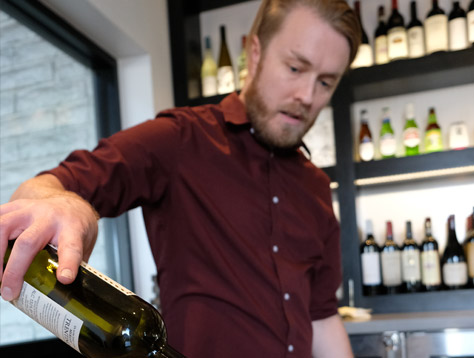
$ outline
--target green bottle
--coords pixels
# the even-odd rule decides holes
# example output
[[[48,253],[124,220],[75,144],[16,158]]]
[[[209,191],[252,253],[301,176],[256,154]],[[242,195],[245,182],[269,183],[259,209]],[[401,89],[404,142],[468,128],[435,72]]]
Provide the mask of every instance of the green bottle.
[[[412,103],[408,103],[406,107],[406,120],[404,128],[403,137],[403,141],[405,149],[405,155],[408,156],[418,155],[419,153],[420,136],[419,131],[417,124],[415,120],[414,110],[414,106]]]
[[[442,135],[441,130],[437,122],[437,119],[435,111],[433,107],[429,109],[429,113],[428,124],[426,129],[424,141],[425,149],[426,153],[434,152],[443,150]]]
[[[380,136],[380,152],[383,158],[390,158],[395,157],[396,147],[396,142],[393,129],[390,122],[389,108],[385,107],[383,110],[383,119],[381,131]]]

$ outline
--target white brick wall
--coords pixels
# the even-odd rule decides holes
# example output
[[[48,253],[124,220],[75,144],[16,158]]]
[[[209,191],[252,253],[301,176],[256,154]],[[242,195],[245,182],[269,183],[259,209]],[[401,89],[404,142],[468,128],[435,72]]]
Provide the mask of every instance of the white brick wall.
[[[5,203],[19,184],[42,170],[54,167],[72,150],[80,148],[92,149],[97,142],[96,123],[94,108],[93,86],[92,73],[85,67],[4,13],[0,11],[0,202]],[[50,333],[10,304],[0,300],[0,345],[49,337]],[[100,235],[91,261],[92,266],[107,274],[104,240]]]

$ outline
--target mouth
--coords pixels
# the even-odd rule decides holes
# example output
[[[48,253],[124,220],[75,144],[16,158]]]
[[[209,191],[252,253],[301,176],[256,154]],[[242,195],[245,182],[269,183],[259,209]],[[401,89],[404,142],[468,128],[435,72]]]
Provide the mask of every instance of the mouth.
[[[293,123],[300,122],[303,120],[303,116],[299,113],[284,111],[280,111],[280,112],[286,120]]]

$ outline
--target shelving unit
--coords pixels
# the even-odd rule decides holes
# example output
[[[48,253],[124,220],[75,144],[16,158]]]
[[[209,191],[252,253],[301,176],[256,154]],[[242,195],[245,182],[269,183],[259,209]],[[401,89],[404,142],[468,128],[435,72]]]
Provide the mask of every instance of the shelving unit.
[[[348,282],[353,279],[355,305],[362,307],[370,307],[375,312],[404,312],[472,309],[474,298],[474,289],[407,294],[373,297],[362,296],[359,253],[359,240],[355,202],[359,187],[367,185],[386,185],[388,191],[391,183],[410,180],[424,180],[452,175],[461,176],[466,175],[474,177],[474,148],[373,161],[368,163],[354,163],[351,115],[351,105],[358,101],[380,98],[474,83],[474,47],[462,51],[439,53],[417,59],[401,60],[382,65],[352,70],[343,78],[331,102],[335,127],[336,157],[336,166],[324,169],[333,182],[337,182],[337,191],[340,209],[342,256],[344,269],[343,280],[344,296],[340,304],[348,305]],[[175,106],[192,106],[208,103],[219,103],[224,96],[218,96],[188,100],[187,91],[187,49],[192,41],[200,40],[199,17],[200,12],[243,2],[232,0],[202,0],[193,2],[192,7],[186,0],[168,0],[175,100]]]

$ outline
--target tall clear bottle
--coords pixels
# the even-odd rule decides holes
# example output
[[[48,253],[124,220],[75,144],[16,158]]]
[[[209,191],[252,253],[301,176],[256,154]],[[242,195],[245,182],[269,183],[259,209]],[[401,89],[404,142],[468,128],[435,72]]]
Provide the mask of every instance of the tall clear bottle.
[[[448,51],[448,18],[443,10],[438,6],[438,0],[432,0],[432,7],[427,16],[424,23],[425,29],[426,49],[426,53],[429,54],[439,51]]]
[[[421,245],[421,257],[422,279],[422,286],[425,291],[436,291],[440,289],[442,285],[440,264],[439,247],[437,240],[432,236],[432,227],[430,218],[425,218],[425,237]]]
[[[372,48],[369,41],[367,34],[363,26],[361,16],[360,1],[356,0],[354,3],[355,11],[358,18],[361,31],[361,41],[355,58],[351,65],[351,68],[367,67],[373,65],[373,55]]]
[[[402,289],[402,284],[401,253],[400,249],[393,239],[392,221],[386,221],[386,240],[382,249],[381,255],[382,271],[383,285],[387,294],[391,294],[400,293]]]
[[[467,20],[466,13],[461,7],[458,1],[454,1],[452,9],[449,15],[448,29],[449,35],[449,50],[453,51],[460,50],[467,48],[468,46]]]
[[[363,290],[363,294],[367,296],[372,296],[382,294],[383,292],[380,257],[380,249],[375,240],[372,228],[372,223],[369,219],[366,223],[366,239],[361,243],[360,248],[361,269]]]
[[[201,68],[201,73],[202,93],[203,97],[213,96],[217,94],[217,65],[213,57],[212,50],[211,40],[209,36],[205,36],[205,44],[204,59]]]
[[[408,46],[409,58],[415,58],[420,57],[425,55],[425,40],[423,24],[418,18],[417,12],[416,1],[411,1],[410,5],[411,13],[411,18],[409,23],[407,26]]]
[[[375,64],[380,65],[389,62],[388,55],[387,26],[385,22],[385,13],[384,6],[382,5],[378,7],[378,24],[374,34]]]
[[[469,215],[466,221],[466,237],[463,244],[466,258],[468,265],[468,285],[470,288],[474,288],[474,207],[473,209],[473,214]]]
[[[403,17],[400,13],[398,9],[398,4],[397,0],[392,0],[392,12],[389,18],[387,27],[388,41],[388,57],[390,61],[398,59],[407,58],[408,56],[408,39]]]
[[[402,251],[402,279],[405,292],[417,292],[421,290],[421,274],[420,251],[418,246],[413,238],[412,233],[412,228],[411,221],[406,221],[406,237],[403,244]]]
[[[224,94],[232,92],[235,90],[235,80],[233,68],[232,63],[227,44],[226,37],[226,29],[224,25],[220,25],[220,36],[221,44],[219,58],[218,62],[217,77],[217,94]]]
[[[158,358],[180,358],[185,357],[168,345],[165,325],[161,316],[155,308],[128,290],[84,263],[80,266],[77,277],[71,285],[62,285],[56,278],[56,270],[58,266],[58,259],[56,249],[49,245],[37,254],[25,275],[20,297],[12,302],[15,306],[83,355],[89,358],[116,358],[135,357]],[[8,262],[13,244],[12,240],[7,247],[4,264]],[[34,300],[35,305],[28,304]]]
[[[454,215],[450,215],[448,219],[448,241],[443,254],[441,262],[443,279],[445,289],[458,289],[466,287],[468,280],[468,269],[464,250],[458,241],[455,229],[455,219]]]

